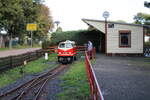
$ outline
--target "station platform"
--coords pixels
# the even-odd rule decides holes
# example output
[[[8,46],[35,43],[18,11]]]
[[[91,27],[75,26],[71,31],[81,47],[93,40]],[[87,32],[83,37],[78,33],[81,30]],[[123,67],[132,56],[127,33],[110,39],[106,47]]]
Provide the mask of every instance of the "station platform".
[[[42,49],[40,48],[26,48],[22,49],[14,50],[0,51],[0,58],[5,57],[17,55],[22,54],[29,52],[33,52],[34,51]]]
[[[103,54],[97,54],[96,57],[96,62],[93,66],[96,76],[102,92],[103,96],[104,96],[104,100],[150,100],[150,58],[138,57],[114,57],[106,56]]]

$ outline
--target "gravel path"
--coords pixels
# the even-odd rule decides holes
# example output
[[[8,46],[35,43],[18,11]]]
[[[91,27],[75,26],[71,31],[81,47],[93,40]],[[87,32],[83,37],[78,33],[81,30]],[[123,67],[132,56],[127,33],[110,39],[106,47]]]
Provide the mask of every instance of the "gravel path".
[[[13,50],[4,51],[0,51],[0,58],[3,57],[5,57],[13,55],[17,55],[22,54],[28,52],[30,52],[41,49],[42,48],[27,48],[23,49]]]
[[[96,65],[95,63],[94,68],[94,69],[100,86],[105,100],[150,100],[150,65],[146,66],[143,66],[139,65],[139,61],[143,59],[144,58],[124,57],[107,57],[104,55],[97,55]],[[138,61],[135,61],[136,60]],[[136,62],[138,63],[135,63]]]

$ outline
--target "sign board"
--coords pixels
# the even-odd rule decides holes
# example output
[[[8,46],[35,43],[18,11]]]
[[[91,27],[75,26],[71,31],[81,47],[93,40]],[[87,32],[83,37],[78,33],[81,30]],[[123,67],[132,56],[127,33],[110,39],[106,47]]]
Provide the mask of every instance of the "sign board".
[[[27,24],[26,29],[28,31],[36,31],[37,29],[37,24]]]
[[[106,20],[109,16],[109,12],[106,11],[103,13],[103,16]]]

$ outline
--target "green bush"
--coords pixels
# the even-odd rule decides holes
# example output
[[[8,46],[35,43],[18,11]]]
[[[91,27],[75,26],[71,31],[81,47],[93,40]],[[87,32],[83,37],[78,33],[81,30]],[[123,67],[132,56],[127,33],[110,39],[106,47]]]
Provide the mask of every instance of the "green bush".
[[[76,42],[77,45],[85,45],[83,44],[87,43],[88,40],[92,41],[94,46],[98,48],[98,47],[100,43],[100,39],[102,36],[102,34],[100,34],[100,31],[94,30],[88,31],[90,30],[80,30],[76,31],[70,31],[60,32],[56,32],[52,33],[51,40],[52,41],[47,41],[43,43],[42,47],[45,48],[49,46],[58,45],[60,41],[61,42],[67,40],[71,40]]]
[[[96,30],[89,31],[87,30],[79,30],[77,31],[73,31],[59,32],[54,32],[52,35],[51,41],[55,43],[56,44],[57,44],[62,41],[69,40],[75,41],[77,44],[78,45],[84,45],[82,44],[87,43],[88,40],[90,40],[94,43],[97,43],[95,41],[99,42],[97,41],[99,41],[101,36],[100,37],[100,32]]]
[[[51,42],[49,41],[44,41],[42,44],[42,49],[46,49],[47,47],[51,46]]]
[[[150,42],[145,42],[145,46],[148,47],[150,47]]]

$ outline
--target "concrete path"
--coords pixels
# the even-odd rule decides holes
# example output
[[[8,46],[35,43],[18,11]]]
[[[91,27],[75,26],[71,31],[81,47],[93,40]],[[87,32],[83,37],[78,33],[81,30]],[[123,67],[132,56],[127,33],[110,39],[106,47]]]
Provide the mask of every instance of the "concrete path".
[[[150,58],[126,57],[107,57],[104,55],[97,55],[96,65],[95,63],[94,68],[94,69],[102,92],[105,100],[150,100]]]
[[[28,52],[30,52],[41,49],[42,48],[27,48],[23,49],[13,50],[4,51],[0,51],[0,58],[3,57],[5,57],[13,55],[17,55],[22,54]]]

